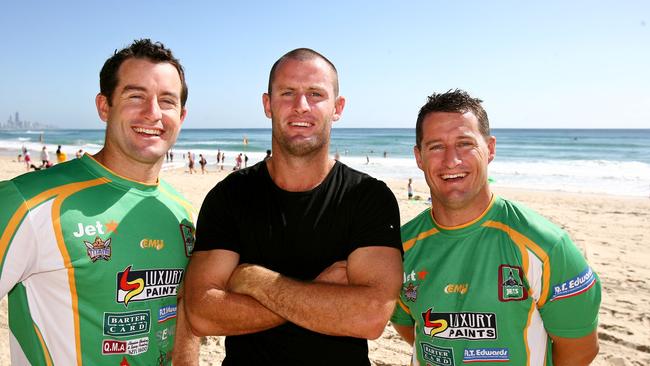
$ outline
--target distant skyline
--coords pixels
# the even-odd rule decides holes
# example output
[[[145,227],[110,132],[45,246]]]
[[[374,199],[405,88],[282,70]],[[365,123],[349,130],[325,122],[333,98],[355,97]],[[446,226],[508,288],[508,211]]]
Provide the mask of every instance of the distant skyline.
[[[103,62],[116,50],[139,38],[150,38],[169,46],[185,67],[189,89],[188,112],[184,128],[270,128],[263,111],[260,98],[266,87],[270,67],[283,53],[298,47],[310,47],[326,55],[338,68],[342,93],[348,102],[338,127],[414,128],[416,116],[427,95],[457,87],[483,100],[493,128],[650,128],[650,1],[554,1],[535,3],[507,0],[494,2],[476,1],[330,1],[325,3],[248,1],[238,2],[180,1],[132,2],[117,0],[112,2],[23,0],[6,2],[0,15],[2,81],[0,85],[0,121],[19,111],[22,118],[64,128],[104,128],[93,103],[99,88],[98,74]]]

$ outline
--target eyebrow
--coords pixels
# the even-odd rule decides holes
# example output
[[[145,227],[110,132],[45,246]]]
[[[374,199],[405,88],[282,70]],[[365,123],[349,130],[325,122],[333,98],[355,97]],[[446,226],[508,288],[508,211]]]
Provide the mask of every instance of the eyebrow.
[[[135,85],[125,85],[123,89],[121,94],[132,91],[138,91],[145,92],[148,90],[144,87]],[[167,91],[161,93],[162,96],[170,96],[175,98],[180,99],[180,97],[178,93],[171,92]]]

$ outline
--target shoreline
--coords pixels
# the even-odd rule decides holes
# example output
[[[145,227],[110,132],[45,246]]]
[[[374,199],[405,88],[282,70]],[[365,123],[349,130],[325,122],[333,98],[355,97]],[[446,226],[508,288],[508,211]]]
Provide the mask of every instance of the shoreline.
[[[500,196],[520,202],[535,210],[568,232],[573,240],[585,253],[592,267],[600,276],[603,288],[599,322],[600,352],[593,365],[650,365],[650,249],[650,199],[644,197],[581,193],[560,192],[501,187],[493,184],[493,191]],[[231,168],[225,166],[223,171],[215,171],[215,165],[209,165],[207,174],[187,174],[187,168],[172,168],[162,171],[160,176],[174,187],[199,209],[204,197],[211,188],[228,174]],[[404,343],[389,325],[380,338],[369,342],[370,357],[373,365],[408,365],[410,358],[410,346]],[[389,178],[384,180],[396,196],[403,224],[427,208],[428,188],[422,176],[414,180],[414,194],[421,196],[422,200],[407,200],[406,180]],[[201,365],[212,365],[223,359],[223,337],[208,337],[201,351]],[[0,364],[9,364],[7,317],[5,297],[0,308]],[[8,179],[26,172],[24,164],[16,161],[16,157],[7,157],[0,154],[0,180]]]

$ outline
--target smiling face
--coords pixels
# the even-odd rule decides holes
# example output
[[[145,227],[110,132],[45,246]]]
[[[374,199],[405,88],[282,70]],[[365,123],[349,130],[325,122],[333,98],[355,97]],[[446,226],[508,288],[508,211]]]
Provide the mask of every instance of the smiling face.
[[[181,105],[181,81],[177,69],[169,63],[154,63],[147,59],[132,58],[124,61],[118,71],[118,83],[115,89],[110,104],[105,95],[99,94],[95,99],[100,118],[107,123],[105,145],[97,159],[113,170],[128,177],[134,167],[145,167],[160,166],[166,153],[175,142],[187,111]]]
[[[264,111],[267,117],[272,119],[273,143],[274,154],[285,153],[291,156],[300,157],[323,152],[327,153],[332,122],[339,119],[343,110],[345,102],[344,98],[335,95],[334,86],[336,75],[330,66],[322,59],[315,57],[307,60],[285,59],[277,67],[272,84],[270,96],[266,92],[263,96]]]
[[[427,115],[424,120],[422,126],[423,137],[420,146],[413,148],[418,167],[423,171],[432,196],[432,205],[436,218],[451,212],[461,212],[471,220],[479,216],[489,204],[491,195],[487,179],[487,166],[494,159],[496,139],[492,136],[485,138],[479,131],[477,118],[471,112],[460,113],[434,112]]]

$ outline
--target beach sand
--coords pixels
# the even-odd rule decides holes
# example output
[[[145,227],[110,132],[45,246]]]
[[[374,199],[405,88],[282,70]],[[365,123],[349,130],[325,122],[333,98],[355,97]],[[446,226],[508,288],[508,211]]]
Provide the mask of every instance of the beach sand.
[[[593,364],[601,366],[650,365],[650,249],[650,199],[601,195],[575,194],[556,192],[504,189],[497,186],[492,189],[499,195],[522,203],[536,210],[567,231],[575,242],[585,253],[589,262],[602,279],[603,291],[599,328],[600,352]],[[202,201],[209,190],[229,172],[217,172],[215,166],[208,166],[209,174],[188,174],[186,169],[166,170],[161,173],[161,177],[173,185],[199,209]],[[369,343],[371,361],[375,365],[409,365],[411,349],[389,325],[379,339]],[[405,223],[427,207],[428,189],[423,179],[414,181],[415,194],[422,200],[407,200],[406,181],[386,181],[398,199],[402,222]],[[201,365],[216,365],[223,359],[223,337],[207,337],[201,350]],[[6,298],[0,304],[0,365],[9,365],[9,359]],[[24,164],[16,162],[14,158],[0,157],[0,180],[8,179],[25,172]]]

